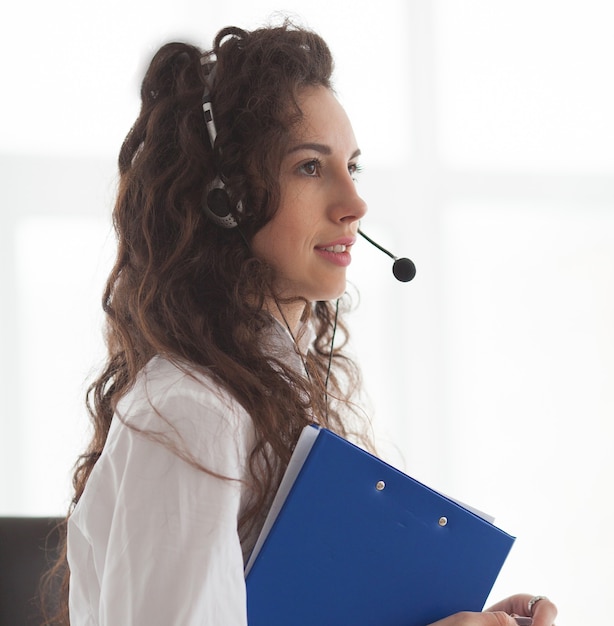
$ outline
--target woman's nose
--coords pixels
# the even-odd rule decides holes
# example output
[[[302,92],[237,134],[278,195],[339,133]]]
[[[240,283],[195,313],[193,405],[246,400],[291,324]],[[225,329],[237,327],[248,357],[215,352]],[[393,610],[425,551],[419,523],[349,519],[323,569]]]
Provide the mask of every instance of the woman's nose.
[[[333,219],[343,222],[351,222],[358,221],[363,218],[367,211],[367,205],[358,192],[354,181],[350,176],[349,181],[344,181],[339,187],[337,191],[338,196],[335,200],[333,208]]]

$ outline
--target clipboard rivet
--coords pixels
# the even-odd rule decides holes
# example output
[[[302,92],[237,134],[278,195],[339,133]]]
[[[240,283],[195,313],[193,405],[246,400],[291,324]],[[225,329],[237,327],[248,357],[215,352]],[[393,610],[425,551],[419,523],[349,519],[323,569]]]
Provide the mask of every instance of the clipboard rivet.
[[[376,484],[376,488],[378,491],[382,491],[385,487],[385,482],[380,480]]]
[[[443,516],[439,518],[439,525],[442,527],[446,526],[448,522],[447,518],[444,516]]]

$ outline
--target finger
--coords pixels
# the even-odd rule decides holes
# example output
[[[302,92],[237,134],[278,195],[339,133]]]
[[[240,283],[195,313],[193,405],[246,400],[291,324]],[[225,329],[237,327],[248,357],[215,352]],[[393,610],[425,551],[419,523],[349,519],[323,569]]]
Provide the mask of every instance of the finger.
[[[506,612],[502,611],[496,611],[489,614],[493,617],[492,626],[518,626],[518,622],[511,615]],[[488,626],[492,623],[489,621]]]
[[[558,612],[556,605],[550,600],[545,597],[534,604],[532,608],[533,626],[554,626],[554,620],[556,619]]]
[[[504,611],[490,611],[488,612],[484,612],[480,614],[475,614],[480,618],[476,622],[476,626],[479,624],[479,626],[518,626],[517,620],[508,613]]]

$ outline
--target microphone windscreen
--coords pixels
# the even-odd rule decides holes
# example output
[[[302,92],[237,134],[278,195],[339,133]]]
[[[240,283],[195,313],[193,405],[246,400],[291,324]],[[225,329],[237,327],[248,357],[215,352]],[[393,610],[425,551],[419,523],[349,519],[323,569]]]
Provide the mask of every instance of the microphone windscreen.
[[[410,259],[406,258],[400,258],[395,261],[393,265],[393,273],[396,279],[402,282],[408,282],[412,280],[415,276],[416,272],[416,268],[414,264]]]

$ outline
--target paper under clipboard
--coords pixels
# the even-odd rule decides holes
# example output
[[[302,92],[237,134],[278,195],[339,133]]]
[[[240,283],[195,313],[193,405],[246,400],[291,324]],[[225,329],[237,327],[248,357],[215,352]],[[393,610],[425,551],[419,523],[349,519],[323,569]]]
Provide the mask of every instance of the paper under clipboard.
[[[480,611],[513,544],[514,538],[467,508],[436,492],[327,430],[308,426],[302,434],[259,539],[246,568],[248,621],[251,626],[424,626],[461,610]]]

